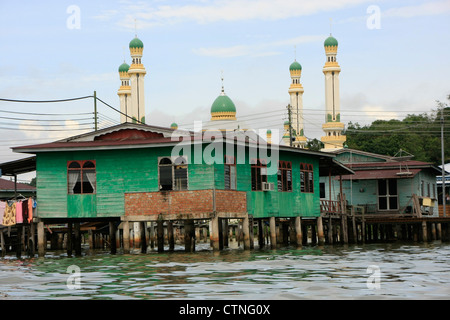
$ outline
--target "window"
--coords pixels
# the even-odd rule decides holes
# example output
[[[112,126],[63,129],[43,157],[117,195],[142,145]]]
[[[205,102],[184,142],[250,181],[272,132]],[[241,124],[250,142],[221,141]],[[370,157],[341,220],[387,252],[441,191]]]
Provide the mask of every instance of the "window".
[[[236,185],[236,164],[235,157],[231,156],[225,156],[224,171],[224,189],[227,190],[236,190],[237,186]]]
[[[278,191],[284,192],[285,191],[292,191],[292,166],[290,161],[278,161],[278,170],[277,174],[278,180]]]
[[[252,191],[262,191],[262,184],[263,182],[267,182],[267,165],[265,160],[259,159],[252,159],[251,162],[251,179]]]
[[[397,179],[379,179],[378,182],[378,206],[379,210],[398,210],[398,204],[397,183]]]
[[[301,192],[304,193],[313,193],[314,191],[314,186],[313,165],[311,164],[301,163],[300,166],[300,184]]]
[[[91,194],[96,193],[96,168],[95,161],[91,160],[87,160],[83,161],[69,161],[67,165],[68,179],[68,194]]]
[[[161,191],[176,190],[187,190],[188,188],[187,158],[183,156],[179,156],[174,159],[174,161],[169,157],[164,157],[159,159],[159,188]]]
[[[320,198],[322,199],[326,198],[326,191],[325,187],[326,187],[324,182],[320,182],[319,184],[320,192]]]

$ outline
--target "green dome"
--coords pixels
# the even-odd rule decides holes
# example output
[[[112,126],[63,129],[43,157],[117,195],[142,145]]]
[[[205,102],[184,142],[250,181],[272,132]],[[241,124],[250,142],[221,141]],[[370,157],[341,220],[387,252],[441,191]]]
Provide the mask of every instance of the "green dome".
[[[285,121],[284,124],[285,125],[289,125],[289,121]]]
[[[338,41],[333,37],[331,36],[329,37],[325,40],[324,45],[325,47],[330,46],[338,46]]]
[[[269,134],[271,134],[272,133],[270,129],[268,129],[266,133]]]
[[[295,61],[290,65],[289,69],[290,71],[297,70],[302,70],[302,66],[296,61]]]
[[[227,96],[223,94],[216,98],[211,107],[211,113],[220,112],[236,112],[236,108],[234,104],[231,99]]]
[[[120,65],[118,71],[121,72],[128,72],[128,71],[130,67],[128,64],[124,62],[124,63]]]
[[[173,128],[178,128],[178,127],[177,123],[173,122],[175,123],[172,123],[170,127]]]
[[[135,37],[134,39],[130,41],[129,46],[131,48],[142,48],[144,47],[143,43],[139,38]]]

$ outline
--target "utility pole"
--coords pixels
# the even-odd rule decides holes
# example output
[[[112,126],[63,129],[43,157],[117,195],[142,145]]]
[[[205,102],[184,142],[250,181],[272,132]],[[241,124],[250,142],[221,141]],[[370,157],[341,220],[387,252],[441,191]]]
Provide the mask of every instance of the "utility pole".
[[[445,169],[444,164],[445,166],[444,149],[444,116],[443,114],[444,106],[442,106],[441,111],[441,150],[442,170],[442,190],[443,210],[443,217],[446,217],[446,184]]]
[[[290,103],[287,107],[288,111],[289,130],[289,144],[292,148],[292,125],[291,112],[291,108]]]
[[[97,102],[96,91],[94,91],[94,127],[96,132],[98,128],[97,122],[98,124],[97,107]]]

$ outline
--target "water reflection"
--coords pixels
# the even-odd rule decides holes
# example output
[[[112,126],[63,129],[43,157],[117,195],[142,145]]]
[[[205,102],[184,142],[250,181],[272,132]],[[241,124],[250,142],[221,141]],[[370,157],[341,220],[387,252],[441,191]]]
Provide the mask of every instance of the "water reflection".
[[[194,253],[185,253],[182,249],[171,253],[159,253],[151,251],[146,254],[133,253],[111,255],[107,252],[99,251],[86,252],[82,257],[69,257],[63,252],[48,252],[46,257],[18,260],[10,256],[0,260],[0,298],[5,299],[197,299],[375,299],[450,299],[450,245],[436,242],[416,245],[398,243],[337,246],[306,246],[301,249],[286,248],[245,251],[240,249],[230,249],[215,253],[207,247],[201,247]],[[68,289],[67,284],[68,277],[67,268],[73,264],[80,268],[81,281],[79,289]],[[367,280],[369,276],[367,269],[371,264],[380,268],[380,290],[368,289]]]

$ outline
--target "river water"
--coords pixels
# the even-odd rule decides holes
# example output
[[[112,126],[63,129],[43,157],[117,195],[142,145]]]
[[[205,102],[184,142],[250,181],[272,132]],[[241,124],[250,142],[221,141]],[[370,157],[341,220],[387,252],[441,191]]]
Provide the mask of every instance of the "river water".
[[[438,241],[430,243],[402,243],[320,246],[305,246],[301,249],[287,247],[274,250],[268,249],[245,251],[232,243],[230,248],[220,252],[213,252],[207,244],[198,244],[196,253],[185,253],[180,245],[174,252],[160,253],[151,250],[146,254],[137,253],[112,255],[105,251],[94,251],[84,250],[82,257],[67,257],[66,252],[47,252],[45,258],[26,258],[18,260],[13,255],[0,259],[0,299],[185,299],[206,300],[245,299],[249,300],[336,299],[450,299],[450,244]]]

